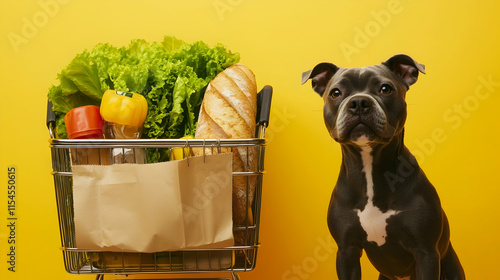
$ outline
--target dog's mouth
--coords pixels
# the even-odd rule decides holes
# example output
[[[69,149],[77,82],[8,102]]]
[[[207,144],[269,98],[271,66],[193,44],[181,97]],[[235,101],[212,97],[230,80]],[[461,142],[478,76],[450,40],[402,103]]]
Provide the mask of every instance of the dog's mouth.
[[[370,141],[374,140],[378,135],[377,134],[371,126],[361,121],[358,121],[358,122],[351,125],[346,134],[347,138],[351,141],[356,141],[364,136],[365,137]]]
[[[348,122],[344,123],[343,127],[341,131],[337,131],[338,133],[337,137],[334,137],[335,140],[340,143],[345,143],[350,142],[355,143],[359,143],[360,139],[370,142],[385,142],[389,139],[386,139],[384,131],[384,127],[377,123],[372,121],[364,120],[359,117],[357,118],[351,118]]]

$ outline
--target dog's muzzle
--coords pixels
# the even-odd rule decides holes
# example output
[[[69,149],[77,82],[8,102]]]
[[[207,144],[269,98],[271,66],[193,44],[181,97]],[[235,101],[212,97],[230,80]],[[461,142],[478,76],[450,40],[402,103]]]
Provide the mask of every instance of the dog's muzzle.
[[[368,94],[359,93],[351,96],[342,101],[339,107],[336,123],[338,141],[344,142],[351,141],[355,142],[364,136],[368,141],[372,141],[383,136],[385,130],[387,125],[387,118],[386,114],[380,105],[374,97]]]

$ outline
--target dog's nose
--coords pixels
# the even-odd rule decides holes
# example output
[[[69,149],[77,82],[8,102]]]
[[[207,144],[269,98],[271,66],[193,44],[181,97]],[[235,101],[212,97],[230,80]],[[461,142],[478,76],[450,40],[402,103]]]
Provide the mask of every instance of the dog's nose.
[[[351,113],[356,114],[364,114],[368,112],[373,105],[373,101],[369,98],[367,97],[360,96],[352,98],[349,102],[348,107]]]

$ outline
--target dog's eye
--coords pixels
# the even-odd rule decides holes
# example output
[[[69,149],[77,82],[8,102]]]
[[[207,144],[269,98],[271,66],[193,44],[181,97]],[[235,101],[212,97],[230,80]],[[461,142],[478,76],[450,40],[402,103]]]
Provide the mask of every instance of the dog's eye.
[[[336,98],[340,96],[341,96],[342,93],[341,92],[338,88],[335,88],[330,91],[330,96],[334,97],[332,98]]]
[[[380,93],[385,94],[387,95],[391,93],[393,89],[392,88],[392,87],[386,84],[383,84],[380,89]]]

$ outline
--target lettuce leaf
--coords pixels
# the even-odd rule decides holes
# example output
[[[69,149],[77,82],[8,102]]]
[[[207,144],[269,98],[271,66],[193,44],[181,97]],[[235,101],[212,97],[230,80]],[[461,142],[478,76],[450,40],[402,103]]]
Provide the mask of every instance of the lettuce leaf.
[[[49,88],[48,98],[52,103],[57,119],[56,132],[60,138],[65,137],[65,130],[63,118],[66,113],[73,108],[86,105],[99,105],[103,93],[108,89],[136,92],[144,95],[148,103],[148,115],[144,124],[143,138],[179,138],[186,135],[194,136],[200,107],[206,87],[215,76],[229,66],[238,62],[240,57],[238,53],[232,53],[219,43],[213,48],[201,41],[190,44],[171,36],[165,36],[162,42],[149,43],[144,40],[132,40],[128,46],[118,48],[106,43],[98,44],[90,51],[86,50],[76,56],[61,72],[58,76],[59,84]]]

